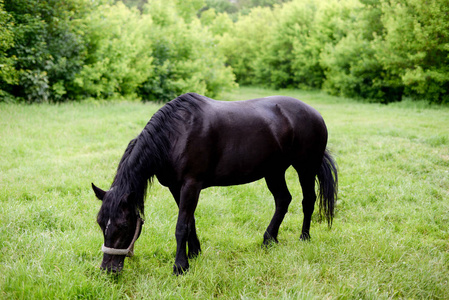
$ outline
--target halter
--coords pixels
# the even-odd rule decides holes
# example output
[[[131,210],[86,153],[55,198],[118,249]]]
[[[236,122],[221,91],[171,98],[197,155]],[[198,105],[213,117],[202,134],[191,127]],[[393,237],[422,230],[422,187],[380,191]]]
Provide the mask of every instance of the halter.
[[[113,255],[126,255],[127,257],[131,257],[135,254],[133,252],[134,244],[139,236],[139,234],[141,230],[141,226],[142,226],[144,222],[140,216],[139,216],[137,220],[135,233],[133,238],[128,248],[126,249],[121,249],[111,248],[104,246],[104,243],[102,246],[100,250],[106,254]]]

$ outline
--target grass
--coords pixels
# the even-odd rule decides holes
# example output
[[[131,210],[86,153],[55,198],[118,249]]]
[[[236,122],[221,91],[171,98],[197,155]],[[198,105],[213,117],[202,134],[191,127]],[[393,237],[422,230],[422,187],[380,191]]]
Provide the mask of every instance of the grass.
[[[102,235],[95,221],[100,204],[90,189],[91,181],[104,188],[108,188],[120,158],[129,140],[139,133],[159,105],[132,102],[74,103],[58,105],[0,105],[0,298],[9,299],[87,299],[208,299],[212,298],[235,299],[365,299],[416,298],[449,299],[449,109],[408,102],[391,105],[368,104],[315,92],[266,90],[255,88],[242,88],[233,93],[225,95],[224,99],[232,100],[280,94],[297,97],[317,108],[325,118],[330,132],[329,145],[340,167],[340,195],[333,227],[330,231],[324,223],[312,222],[312,242],[299,242],[302,217],[300,187],[295,173],[289,169],[287,180],[294,198],[279,234],[280,243],[268,249],[261,249],[262,236],[274,210],[274,203],[263,181],[237,187],[211,188],[203,191],[196,213],[198,231],[203,250],[202,254],[191,262],[190,273],[179,277],[171,275],[176,245],[174,236],[177,208],[167,189],[155,182],[146,201],[146,222],[143,233],[135,247],[136,257],[125,260],[125,269],[120,276],[108,276],[100,271]]]

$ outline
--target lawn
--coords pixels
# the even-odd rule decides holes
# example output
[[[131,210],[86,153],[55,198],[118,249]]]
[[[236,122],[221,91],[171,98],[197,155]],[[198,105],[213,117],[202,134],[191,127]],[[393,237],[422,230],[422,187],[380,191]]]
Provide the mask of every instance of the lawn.
[[[135,257],[126,259],[124,271],[117,277],[100,272],[102,234],[95,220],[100,204],[89,187],[91,182],[107,190],[113,178],[118,162],[129,141],[137,135],[161,105],[152,103],[129,102],[71,103],[56,105],[0,105],[0,298],[11,299],[130,299],[214,299],[364,299],[415,298],[449,299],[449,107],[430,107],[424,103],[407,102],[387,105],[363,103],[348,99],[332,97],[320,92],[277,91],[254,88],[242,88],[223,97],[227,100],[246,99],[277,94],[290,95],[309,103],[321,112],[329,129],[329,146],[339,166],[339,200],[332,230],[314,218],[311,228],[311,242],[299,241],[302,220],[301,193],[296,173],[291,168],[287,174],[287,182],[294,198],[279,234],[280,243],[267,249],[260,248],[264,231],[274,211],[274,202],[263,180],[243,186],[212,188],[203,191],[196,213],[198,232],[203,251],[199,257],[190,261],[190,271],[184,276],[172,276],[176,244],[174,236],[177,208],[168,190],[155,181],[147,196],[144,230],[135,247]]]

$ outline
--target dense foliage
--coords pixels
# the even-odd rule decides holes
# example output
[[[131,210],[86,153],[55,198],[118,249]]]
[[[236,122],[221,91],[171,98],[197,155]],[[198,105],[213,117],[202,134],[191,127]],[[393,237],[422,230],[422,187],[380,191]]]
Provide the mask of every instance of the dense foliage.
[[[95,0],[42,1],[32,0],[0,0],[0,100],[19,99],[30,102],[61,101],[74,99],[124,97],[166,101],[183,92],[196,91],[213,97],[239,83],[261,85],[277,88],[323,89],[332,94],[373,100],[386,103],[400,100],[405,96],[437,103],[449,103],[449,0],[241,0],[237,1],[213,0]]]
[[[25,0],[0,0],[0,23],[2,27],[0,38],[0,62],[2,66],[0,74],[0,87],[2,99],[17,98],[32,102],[60,101],[70,99],[125,97],[138,97],[144,100],[166,101],[184,92],[193,91],[214,97],[224,89],[232,88],[235,84],[231,68],[225,66],[225,57],[217,52],[217,41],[210,31],[203,27],[195,14],[203,5],[203,1],[155,0],[143,6],[142,11],[125,6],[122,2],[77,0],[64,1],[52,0],[47,1]]]
[[[250,14],[240,18],[222,38],[221,47],[234,71],[239,82],[246,84],[268,85],[277,88],[322,88],[333,94],[372,99],[382,102],[399,101],[403,95],[426,99],[436,103],[449,103],[449,0],[443,0],[329,0],[325,1],[313,0],[298,0],[273,8],[261,8],[253,9]]]

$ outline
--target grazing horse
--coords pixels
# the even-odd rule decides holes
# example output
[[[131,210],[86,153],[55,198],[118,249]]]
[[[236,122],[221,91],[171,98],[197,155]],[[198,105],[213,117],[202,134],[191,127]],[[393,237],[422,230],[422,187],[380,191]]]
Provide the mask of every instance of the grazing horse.
[[[263,245],[277,241],[278,231],[292,199],[285,180],[285,172],[290,165],[297,171],[303,195],[302,201],[304,217],[300,240],[310,240],[309,229],[316,199],[315,177],[319,185],[319,213],[331,226],[334,214],[338,180],[336,164],[326,149],[328,134],[323,118],[314,108],[294,98],[279,96],[232,102],[217,101],[194,93],[189,93],[180,96],[165,105],[156,112],[139,135],[130,142],[118,166],[117,172],[109,190],[105,191],[91,184],[95,194],[102,202],[97,221],[103,232],[104,237],[102,269],[115,273],[122,270],[125,257],[133,254],[133,246],[140,234],[143,222],[141,218],[144,212],[144,201],[148,185],[155,176],[162,185],[168,187],[178,205],[179,211],[175,232],[177,247],[173,274],[183,274],[189,267],[188,258],[196,257],[201,250],[196,231],[194,214],[201,190],[213,186],[225,186],[243,184],[265,178],[266,183],[275,200],[275,213],[263,236]]]

